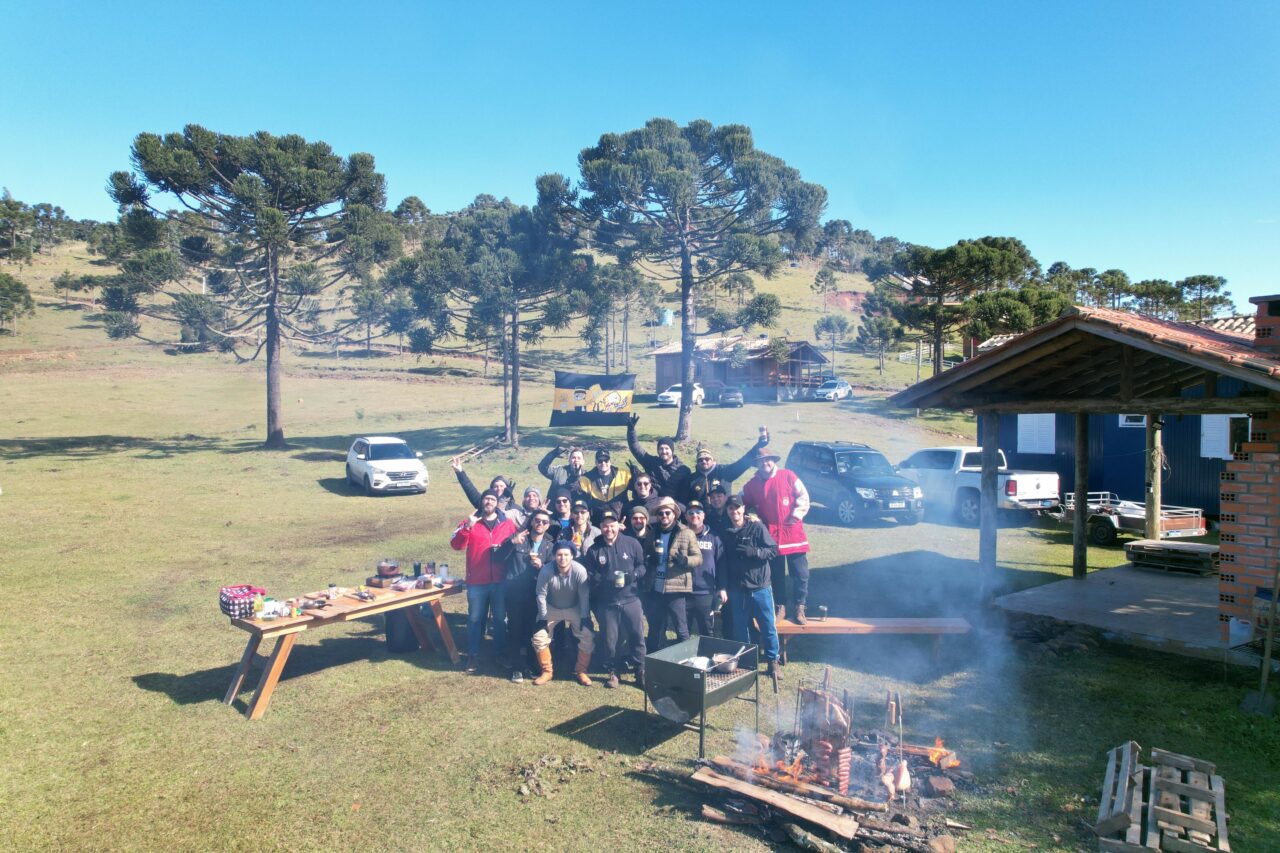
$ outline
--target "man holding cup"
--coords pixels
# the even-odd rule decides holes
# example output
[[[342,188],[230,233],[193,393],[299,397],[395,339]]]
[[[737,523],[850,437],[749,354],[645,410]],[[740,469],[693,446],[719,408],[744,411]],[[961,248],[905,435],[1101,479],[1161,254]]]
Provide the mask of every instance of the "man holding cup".
[[[618,673],[628,658],[637,666],[636,685],[642,687],[644,682],[644,657],[646,653],[643,617],[638,591],[646,572],[644,551],[639,541],[632,537],[622,535],[619,519],[613,511],[605,510],[601,515],[600,534],[586,552],[583,561],[589,576],[592,601],[604,635],[605,647],[606,687],[615,688],[619,685]]]

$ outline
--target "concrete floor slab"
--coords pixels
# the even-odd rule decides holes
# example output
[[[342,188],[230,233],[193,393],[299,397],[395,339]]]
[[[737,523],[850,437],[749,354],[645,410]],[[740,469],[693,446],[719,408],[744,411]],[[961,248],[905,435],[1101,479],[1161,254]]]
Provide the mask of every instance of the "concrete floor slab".
[[[995,603],[1008,612],[1032,614],[1097,628],[1119,641],[1191,656],[1221,660],[1229,653],[1221,637],[1218,616],[1218,578],[1191,576],[1135,568],[1126,566],[1090,572],[1085,578],[1057,581],[999,597]]]

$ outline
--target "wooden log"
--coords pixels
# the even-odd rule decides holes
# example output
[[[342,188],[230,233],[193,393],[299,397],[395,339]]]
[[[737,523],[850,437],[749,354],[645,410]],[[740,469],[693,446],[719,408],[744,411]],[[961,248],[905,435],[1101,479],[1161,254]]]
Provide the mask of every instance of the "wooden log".
[[[712,788],[731,791],[767,805],[778,811],[830,831],[847,840],[852,840],[857,835],[859,823],[848,815],[834,815],[812,805],[798,800],[785,794],[745,782],[731,776],[722,775],[707,767],[702,767],[691,776],[692,780]]]
[[[717,756],[709,760],[711,765],[719,772],[756,784],[790,793],[825,800],[843,808],[855,811],[866,811],[887,812],[888,808],[886,803],[873,802],[854,797],[849,797],[819,786],[801,782],[790,782],[759,774],[751,767],[724,756]]]
[[[701,811],[701,816],[704,820],[723,825],[760,825],[764,821],[758,816],[731,814],[708,804],[703,804]]]
[[[911,837],[924,838],[926,834],[921,830],[912,828],[908,826],[879,820],[872,818],[864,817],[861,823],[862,827],[880,832]]]
[[[819,838],[793,823],[783,823],[782,828],[790,839],[801,849],[813,851],[817,853],[842,853],[842,848],[836,845]]]

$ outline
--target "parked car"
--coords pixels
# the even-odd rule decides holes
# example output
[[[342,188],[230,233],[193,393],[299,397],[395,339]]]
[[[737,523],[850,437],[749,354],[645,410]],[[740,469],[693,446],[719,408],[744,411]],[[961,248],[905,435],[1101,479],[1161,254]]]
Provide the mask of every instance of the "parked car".
[[[832,378],[827,380],[814,391],[814,399],[833,402],[850,397],[852,393],[852,388],[846,381]]]
[[[742,390],[737,386],[725,386],[722,390],[719,397],[719,405],[722,407],[742,407],[744,404],[744,398]]]
[[[897,466],[900,473],[920,485],[928,497],[929,504],[951,512],[958,521],[967,525],[975,525],[979,522],[981,463],[982,448],[974,446],[929,447],[914,453]],[[1009,471],[1003,451],[999,451],[997,493],[999,497],[998,508],[1009,510],[1053,510],[1059,506],[1059,475],[1054,471]]]
[[[805,485],[813,501],[833,510],[841,523],[851,526],[876,518],[891,517],[904,524],[916,524],[922,519],[924,510],[923,493],[919,486],[897,473],[884,455],[866,444],[847,442],[823,442],[804,441],[794,444],[787,458],[786,466],[797,474]]]
[[[414,452],[402,438],[386,436],[367,436],[355,439],[348,453],[346,463],[346,479],[353,485],[363,489],[366,495],[403,492],[425,493],[430,480],[420,452]]]
[[[682,383],[676,383],[657,395],[657,403],[659,407],[679,406],[682,392]],[[705,399],[706,393],[700,383],[694,383],[692,393],[693,405],[702,405]]]

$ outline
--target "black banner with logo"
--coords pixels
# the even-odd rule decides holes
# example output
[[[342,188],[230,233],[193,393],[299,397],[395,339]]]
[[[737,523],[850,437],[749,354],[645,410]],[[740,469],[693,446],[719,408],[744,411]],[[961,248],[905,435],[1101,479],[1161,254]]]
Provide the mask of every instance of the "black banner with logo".
[[[550,426],[626,426],[631,409],[635,384],[635,374],[591,375],[556,370],[555,387]]]

